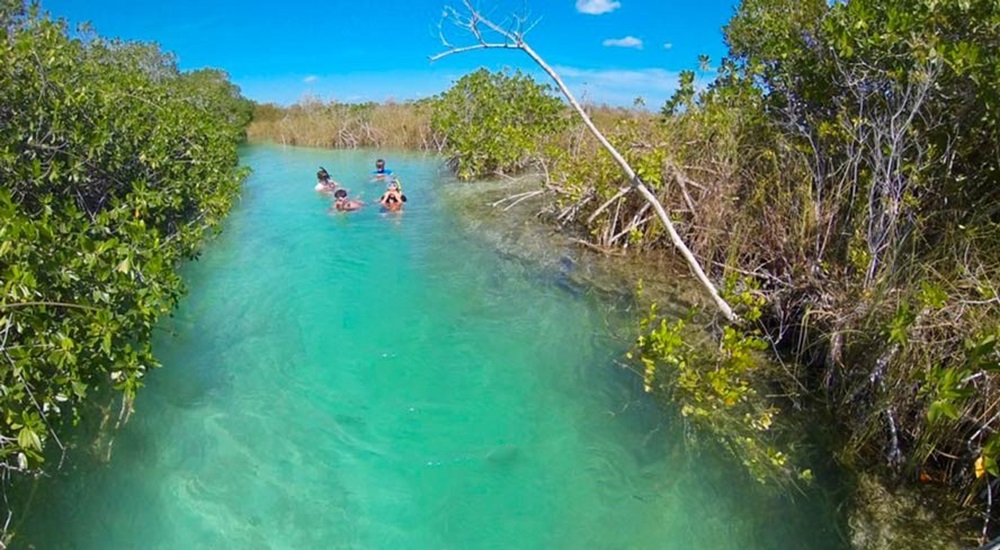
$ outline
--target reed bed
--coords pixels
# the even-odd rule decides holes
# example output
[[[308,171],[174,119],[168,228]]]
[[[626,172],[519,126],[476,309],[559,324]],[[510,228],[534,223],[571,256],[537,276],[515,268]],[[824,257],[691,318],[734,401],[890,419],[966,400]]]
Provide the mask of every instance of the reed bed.
[[[306,99],[288,107],[271,104],[259,104],[255,106],[254,117],[247,132],[250,141],[267,141],[290,145],[344,149],[371,148],[408,149],[426,151],[440,151],[444,138],[430,129],[430,101],[371,103],[353,104]]]

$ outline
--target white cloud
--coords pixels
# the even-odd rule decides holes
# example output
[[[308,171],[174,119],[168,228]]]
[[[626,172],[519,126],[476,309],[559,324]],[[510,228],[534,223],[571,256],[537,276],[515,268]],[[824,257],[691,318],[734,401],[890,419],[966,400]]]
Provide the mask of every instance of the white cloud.
[[[666,42],[663,47],[668,50],[672,49],[673,48],[673,44],[669,42]]]
[[[584,14],[599,15],[613,11],[621,6],[620,2],[613,0],[577,0],[576,6],[577,11]]]
[[[315,75],[310,75],[303,78],[302,82],[306,84],[311,84],[315,83],[318,79],[319,78]]]
[[[643,48],[643,42],[642,40],[632,36],[628,36],[618,39],[607,39],[603,41],[603,46],[614,47],[619,47],[641,49]]]

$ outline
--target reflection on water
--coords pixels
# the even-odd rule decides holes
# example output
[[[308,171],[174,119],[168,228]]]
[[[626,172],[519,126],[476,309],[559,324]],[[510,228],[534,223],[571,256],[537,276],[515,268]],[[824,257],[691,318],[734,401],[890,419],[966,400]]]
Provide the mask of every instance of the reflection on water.
[[[398,154],[390,166],[405,179],[409,202],[403,215],[385,215],[370,207],[351,214],[326,215],[327,200],[313,193],[311,175],[322,164],[356,196],[371,203],[382,187],[365,180],[374,154],[254,146],[243,155],[256,172],[224,232],[184,274],[191,290],[154,344],[165,368],[150,375],[131,422],[118,434],[113,459],[105,466],[76,456],[76,467],[41,483],[19,541],[41,548],[735,548],[837,548],[833,513],[817,501],[790,502],[760,494],[733,465],[719,457],[691,454],[680,429],[641,391],[641,382],[615,364],[624,347],[617,339],[631,316],[619,302],[598,298],[567,276],[575,267],[571,257],[536,263],[502,253],[457,221],[438,196],[440,175],[435,160]]]

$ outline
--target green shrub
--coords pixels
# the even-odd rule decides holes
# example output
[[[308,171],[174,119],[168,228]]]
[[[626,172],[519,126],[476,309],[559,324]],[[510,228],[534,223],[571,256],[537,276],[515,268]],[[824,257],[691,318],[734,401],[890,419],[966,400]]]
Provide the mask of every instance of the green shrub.
[[[450,89],[436,100],[431,119],[433,129],[445,137],[444,151],[451,166],[461,180],[467,180],[497,174],[514,174],[528,167],[541,150],[542,143],[565,127],[564,107],[561,101],[550,94],[550,86],[537,84],[531,77],[521,73],[491,72],[486,69],[481,69],[463,77]]]
[[[247,173],[237,165],[237,148],[252,108],[220,71],[179,72],[172,58],[151,45],[70,38],[64,25],[10,0],[0,0],[0,285],[3,289],[0,315],[0,458],[8,469],[23,471],[40,468],[48,441],[60,442],[60,435],[85,410],[88,397],[111,387],[123,392],[126,413],[146,371],[158,365],[150,350],[150,334],[158,317],[172,310],[183,288],[175,269],[182,260],[195,257],[199,243],[225,217]]]

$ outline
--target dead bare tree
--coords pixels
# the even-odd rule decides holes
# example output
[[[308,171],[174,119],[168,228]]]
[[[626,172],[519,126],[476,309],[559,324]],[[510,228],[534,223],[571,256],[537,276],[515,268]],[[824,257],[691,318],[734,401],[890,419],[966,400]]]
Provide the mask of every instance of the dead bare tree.
[[[930,129],[935,123],[928,115],[925,104],[941,71],[940,63],[931,63],[914,73],[909,81],[901,83],[895,81],[883,70],[855,64],[846,67],[837,60],[842,86],[849,91],[848,101],[840,108],[851,115],[842,120],[844,131],[853,138],[850,143],[853,182],[859,182],[858,173],[871,173],[867,196],[867,221],[865,234],[869,260],[865,275],[865,288],[871,288],[884,267],[895,265],[901,243],[913,224],[905,219],[911,214],[905,205],[913,177],[935,161],[928,152],[929,145],[920,138],[924,133],[913,131],[917,125]],[[940,158],[948,158],[951,151],[943,151]]]
[[[450,6],[445,7],[439,33],[442,43],[446,50],[431,57],[432,62],[450,55],[484,49],[509,49],[522,51],[552,79],[568,102],[581,118],[587,128],[625,173],[632,189],[636,190],[653,209],[666,229],[673,244],[683,257],[696,277],[728,321],[734,322],[738,319],[730,306],[721,296],[716,287],[707,276],[700,264],[678,233],[665,208],[625,159],[610,143],[592,121],[560,77],[530,46],[525,40],[525,35],[538,23],[529,21],[526,16],[513,16],[498,24],[483,16],[470,0],[463,0],[463,11]],[[446,37],[443,24],[445,19],[472,36],[476,42],[463,46],[454,45]]]

